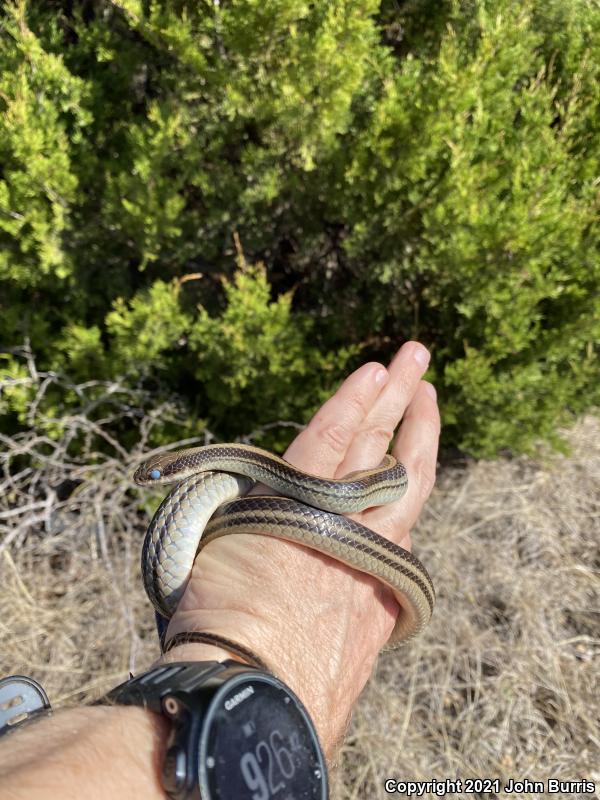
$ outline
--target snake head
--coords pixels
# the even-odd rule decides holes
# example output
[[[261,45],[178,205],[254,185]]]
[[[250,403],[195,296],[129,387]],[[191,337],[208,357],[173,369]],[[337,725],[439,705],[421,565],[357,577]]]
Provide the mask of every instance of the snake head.
[[[172,476],[173,470],[168,468],[173,464],[173,459],[167,459],[164,454],[153,457],[146,461],[138,467],[133,476],[134,480],[138,485],[147,486],[157,484],[161,485],[176,480]]]
[[[192,448],[159,453],[149,458],[139,466],[133,476],[136,483],[143,486],[160,485],[167,484],[182,480],[199,472],[197,457],[200,453],[210,450],[213,446]]]

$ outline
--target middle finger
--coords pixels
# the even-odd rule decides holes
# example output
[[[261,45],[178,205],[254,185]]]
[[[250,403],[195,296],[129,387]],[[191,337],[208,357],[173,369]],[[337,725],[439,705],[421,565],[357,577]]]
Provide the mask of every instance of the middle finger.
[[[375,401],[356,432],[343,460],[336,472],[336,478],[354,471],[377,466],[386,453],[395,430],[418,387],[420,381],[428,366],[429,354],[426,348],[418,342],[410,341],[402,346],[388,367],[389,379],[387,384]]]

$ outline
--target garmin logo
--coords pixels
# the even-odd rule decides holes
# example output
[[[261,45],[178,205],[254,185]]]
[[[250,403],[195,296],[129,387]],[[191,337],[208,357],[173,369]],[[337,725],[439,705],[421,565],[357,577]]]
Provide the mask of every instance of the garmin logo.
[[[227,711],[234,709],[238,705],[245,700],[250,696],[254,694],[254,689],[252,686],[248,686],[241,691],[225,701],[224,706]]]

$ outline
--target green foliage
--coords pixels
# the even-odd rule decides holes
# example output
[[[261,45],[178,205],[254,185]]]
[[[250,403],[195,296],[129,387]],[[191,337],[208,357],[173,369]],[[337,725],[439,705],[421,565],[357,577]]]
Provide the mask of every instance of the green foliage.
[[[471,50],[465,50],[466,33],[449,26],[434,62],[406,56],[403,70],[385,83],[371,125],[363,133],[346,176],[352,187],[345,218],[355,220],[347,245],[355,257],[375,261],[378,278],[399,294],[398,314],[413,312],[413,337],[431,330],[439,332],[434,341],[434,380],[441,386],[446,433],[470,451],[491,456],[502,446],[528,449],[536,437],[549,437],[556,445],[555,425],[567,409],[580,410],[598,402],[598,382],[590,351],[600,340],[598,285],[597,189],[592,179],[580,181],[581,164],[573,152],[582,146],[581,136],[570,136],[583,82],[571,75],[570,102],[557,102],[558,85],[551,82],[541,34],[533,28],[531,7],[496,3],[492,14],[480,3],[476,17],[477,36]],[[417,82],[422,90],[415,104],[402,103]],[[366,217],[373,197],[378,210],[375,219]],[[591,101],[591,79],[586,75],[586,105]],[[596,159],[598,142],[587,142]],[[593,103],[598,107],[598,85]]]
[[[110,368],[119,373],[129,370],[135,373],[146,370],[150,367],[160,370],[166,368],[166,353],[176,348],[178,341],[190,325],[188,317],[179,308],[179,286],[175,283],[167,284],[157,279],[148,290],[142,290],[127,304],[120,297],[114,302],[114,309],[106,316],[106,328],[112,339],[111,353],[115,356]]]
[[[314,411],[326,398],[331,382],[330,376],[338,373],[360,349],[356,347],[347,347],[324,355],[309,342],[314,323],[308,318],[291,315],[292,292],[280,295],[275,302],[270,302],[270,289],[263,265],[249,268],[242,264],[233,281],[224,281],[226,307],[220,316],[214,318],[202,307],[190,333],[190,345],[198,360],[195,376],[202,382],[211,410],[211,418],[240,434],[277,420],[294,420]]]
[[[24,426],[27,422],[27,411],[34,397],[34,393],[31,389],[27,367],[14,359],[2,354],[0,358],[0,378],[3,384],[3,390],[0,396],[0,414],[14,416]]]
[[[599,402],[597,354],[600,337],[598,225],[600,9],[593,0],[329,0],[241,0],[218,4],[177,0],[99,0],[82,4],[0,0],[0,340],[14,350],[29,340],[40,369],[67,374],[74,381],[120,379],[149,389],[158,405],[175,392],[187,408],[178,428],[169,421],[154,441],[207,426],[221,437],[242,435],[276,419],[304,420],[350,368],[368,358],[387,359],[406,338],[420,338],[433,352],[431,371],[442,404],[445,443],[488,457],[506,448],[522,452],[544,437],[559,446],[555,427]],[[13,354],[0,367],[10,385],[1,400],[6,431],[25,424],[28,393],[21,360]],[[68,401],[48,391],[41,401],[49,419],[60,418]],[[249,263],[232,258],[234,233],[238,232]]]
[[[77,178],[72,168],[69,151],[70,141],[77,140],[90,116],[82,107],[84,84],[66,68],[61,57],[45,51],[41,43],[26,26],[24,3],[6,5],[0,53],[0,154],[2,173],[0,180],[0,279],[15,281],[21,288],[42,287],[48,278],[63,280],[70,274],[70,264],[61,242],[61,235],[68,226],[68,209],[75,196]]]

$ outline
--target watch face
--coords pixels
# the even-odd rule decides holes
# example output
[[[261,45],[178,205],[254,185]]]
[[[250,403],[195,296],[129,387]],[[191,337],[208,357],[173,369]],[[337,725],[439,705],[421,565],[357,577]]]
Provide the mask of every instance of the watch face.
[[[267,675],[252,676],[246,673],[226,683],[215,695],[207,712],[199,747],[199,765],[200,793],[203,800],[323,800],[328,797],[326,768],[314,729],[306,712],[294,695],[276,679]]]

